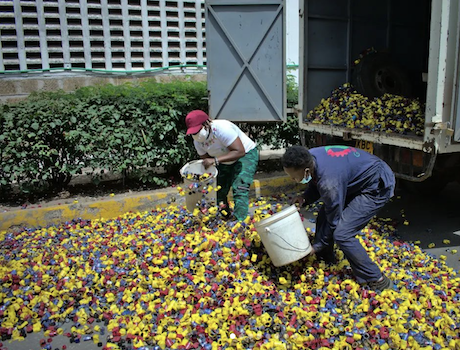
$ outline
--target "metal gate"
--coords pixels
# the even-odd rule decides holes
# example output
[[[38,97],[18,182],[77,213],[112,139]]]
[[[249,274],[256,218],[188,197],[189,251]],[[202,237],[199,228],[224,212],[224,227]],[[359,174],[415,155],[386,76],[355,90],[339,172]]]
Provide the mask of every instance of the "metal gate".
[[[453,104],[454,112],[453,118],[454,126],[453,126],[455,131],[454,138],[455,141],[460,142],[460,46],[457,47],[456,64],[456,70],[457,74],[456,78],[456,84],[453,85],[456,87],[456,93],[454,96]],[[458,40],[460,40],[460,15],[458,19],[457,36]]]
[[[285,60],[285,11],[284,0],[207,0],[205,4],[206,24],[206,37],[207,71],[209,102],[209,116],[214,119],[223,119],[240,122],[256,122],[279,121],[285,120],[286,101]]]

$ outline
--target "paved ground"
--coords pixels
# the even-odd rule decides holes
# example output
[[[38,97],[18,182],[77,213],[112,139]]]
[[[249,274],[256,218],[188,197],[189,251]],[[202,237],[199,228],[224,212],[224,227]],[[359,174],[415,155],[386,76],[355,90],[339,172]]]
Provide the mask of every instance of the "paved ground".
[[[439,195],[431,197],[411,193],[402,189],[398,189],[397,195],[392,202],[382,211],[381,215],[395,218],[400,217],[400,223],[398,226],[398,232],[402,239],[409,241],[421,241],[418,245],[426,251],[438,257],[442,255],[446,256],[446,263],[450,266],[460,271],[460,213],[459,209],[460,191],[460,184],[456,183],[450,183]],[[408,225],[404,225],[404,220],[408,220]],[[430,248],[433,243],[435,248]],[[456,249],[457,253],[451,254]]]
[[[47,340],[51,338],[45,337],[43,332],[38,333],[34,333],[28,334],[24,341],[12,341],[11,344],[8,340],[3,342],[5,348],[9,350],[40,350],[45,348],[40,346],[42,340]],[[53,337],[51,342],[46,344],[51,345],[51,350],[57,349],[62,350],[64,344],[68,350],[91,350],[102,349],[102,347],[98,347],[92,340],[88,341],[83,341],[79,343],[70,343],[69,338],[65,336],[58,336]],[[106,343],[106,336],[101,336],[101,339],[105,345]],[[69,326],[65,331],[69,331],[71,326]]]

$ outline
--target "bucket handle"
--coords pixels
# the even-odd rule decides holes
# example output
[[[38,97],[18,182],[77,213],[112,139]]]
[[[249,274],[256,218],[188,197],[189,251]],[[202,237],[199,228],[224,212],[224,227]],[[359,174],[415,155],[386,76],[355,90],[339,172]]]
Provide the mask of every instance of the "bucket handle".
[[[180,175],[183,177],[184,177],[184,173],[186,168],[191,165],[196,164],[201,164],[203,163],[203,159],[197,159],[199,160],[194,160],[189,162],[182,167],[179,171]],[[217,168],[214,167],[212,168],[215,168],[215,172],[214,177],[217,177],[218,173],[218,172]]]
[[[276,236],[282,240],[293,249],[299,252],[304,252],[308,250],[309,250],[310,247],[308,246],[305,248],[301,249],[294,246],[288,242],[281,236],[280,236],[276,233],[271,231],[267,226],[265,229],[265,230],[268,235],[272,234]]]
[[[201,159],[197,160],[194,160],[189,162],[182,167],[179,172],[182,175],[180,176],[184,176],[184,172],[187,167],[191,165],[196,164],[203,163],[203,160]]]

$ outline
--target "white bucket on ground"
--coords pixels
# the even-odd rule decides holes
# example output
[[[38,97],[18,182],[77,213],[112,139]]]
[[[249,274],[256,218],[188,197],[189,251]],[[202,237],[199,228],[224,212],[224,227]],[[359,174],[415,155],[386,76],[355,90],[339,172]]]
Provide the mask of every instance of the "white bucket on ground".
[[[304,257],[310,253],[312,249],[308,236],[299,213],[295,205],[293,205],[259,222],[255,223],[255,227],[274,265],[279,266],[287,265]]]
[[[180,173],[184,181],[184,189],[186,196],[186,206],[188,211],[193,212],[195,208],[200,207],[204,204],[208,207],[216,206],[217,202],[215,189],[217,186],[217,177],[218,171],[216,167],[212,166],[205,168],[202,160],[196,160],[188,163],[181,168]],[[206,173],[211,175],[203,181],[186,179],[188,174],[201,175]],[[212,186],[212,191],[208,190],[209,186]]]

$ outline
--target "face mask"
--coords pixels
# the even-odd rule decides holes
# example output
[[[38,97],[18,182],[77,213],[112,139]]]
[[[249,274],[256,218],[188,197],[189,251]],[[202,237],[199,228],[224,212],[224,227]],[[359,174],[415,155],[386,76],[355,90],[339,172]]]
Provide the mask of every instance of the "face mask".
[[[309,183],[312,179],[311,173],[310,175],[309,173],[308,177],[303,176],[305,177],[298,183],[302,184],[306,184]]]
[[[195,141],[200,142],[200,143],[205,142],[209,135],[209,134],[208,130],[204,127],[196,134],[192,135],[192,137]]]

